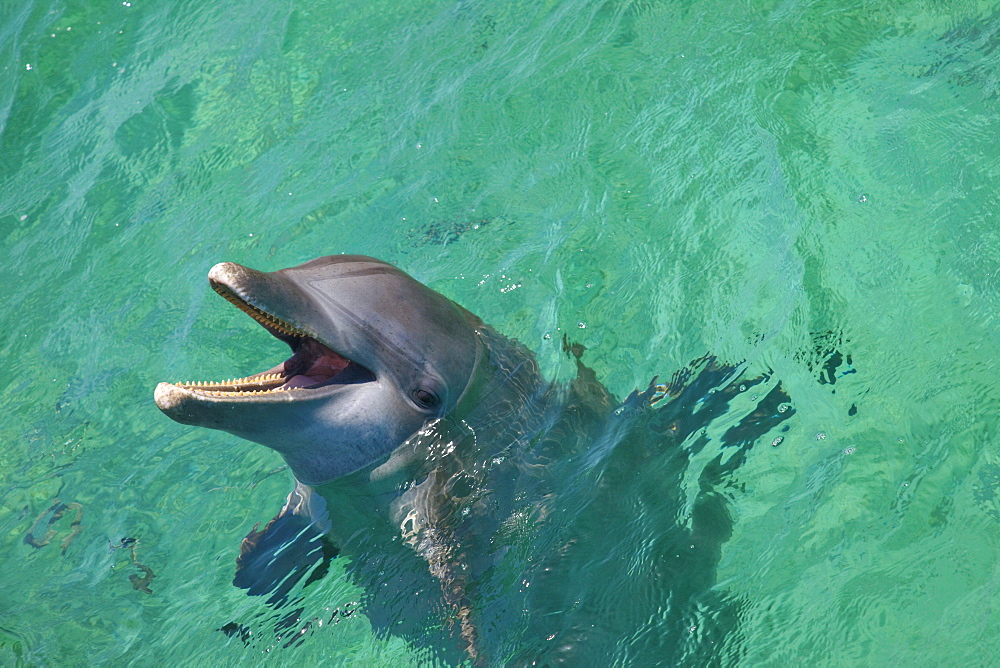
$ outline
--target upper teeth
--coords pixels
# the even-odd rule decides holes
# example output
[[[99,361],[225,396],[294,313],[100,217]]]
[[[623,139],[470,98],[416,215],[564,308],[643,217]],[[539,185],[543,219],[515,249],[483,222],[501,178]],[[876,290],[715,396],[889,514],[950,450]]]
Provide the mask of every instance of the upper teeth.
[[[285,322],[270,314],[246,302],[242,299],[229,291],[219,288],[215,288],[219,294],[259,322],[275,329],[284,334],[292,336],[309,336],[306,332]]]

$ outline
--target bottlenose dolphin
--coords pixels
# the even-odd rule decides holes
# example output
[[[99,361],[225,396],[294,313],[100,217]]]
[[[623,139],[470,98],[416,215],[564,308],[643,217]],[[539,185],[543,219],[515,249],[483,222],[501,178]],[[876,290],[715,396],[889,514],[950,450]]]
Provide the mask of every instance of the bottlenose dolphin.
[[[715,652],[726,630],[708,631],[697,610],[711,590],[721,547],[731,531],[724,498],[716,489],[761,435],[792,415],[785,393],[765,375],[740,381],[740,369],[702,357],[663,386],[654,382],[619,402],[581,361],[582,347],[563,344],[576,360],[577,378],[565,384],[546,381],[530,351],[482,322],[478,317],[389,264],[370,257],[339,255],[268,273],[231,263],[218,264],[208,273],[211,287],[291,347],[291,357],[264,372],[224,382],[160,383],[154,395],[159,409],[178,422],[223,430],[278,451],[295,477],[295,486],[280,514],[265,528],[246,537],[235,583],[280,604],[305,567],[340,553],[350,557],[352,578],[367,588],[364,609],[376,632],[400,634],[442,661],[482,664],[690,660],[710,645]],[[712,439],[705,428],[736,396],[763,382],[761,397],[743,419],[715,438],[727,449],[703,468],[694,487],[683,484],[688,462]],[[632,565],[608,557],[613,543],[637,539],[632,520],[646,525]]]

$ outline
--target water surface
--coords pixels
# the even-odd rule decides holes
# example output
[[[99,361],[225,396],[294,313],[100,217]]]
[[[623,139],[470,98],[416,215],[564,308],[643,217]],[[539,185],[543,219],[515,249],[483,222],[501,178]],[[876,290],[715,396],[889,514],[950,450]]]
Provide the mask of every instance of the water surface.
[[[742,602],[739,627],[717,658],[730,665],[987,665],[997,663],[1000,524],[996,315],[1000,301],[997,179],[1000,175],[1000,6],[995,2],[545,2],[84,3],[47,0],[0,7],[0,231],[4,374],[0,530],[4,593],[0,599],[0,664],[185,663],[237,666],[272,645],[247,647],[215,630],[263,606],[230,584],[239,541],[256,522],[271,518],[291,484],[277,455],[226,435],[184,428],[162,417],[150,399],[156,381],[239,376],[269,366],[282,347],[206,288],[205,272],[221,259],[273,270],[328,253],[361,252],[392,261],[534,350],[547,376],[568,379],[574,371],[559,349],[563,332],[588,347],[587,361],[618,397],[708,351],[780,377],[797,410],[790,430],[777,448],[764,438],[726,488],[735,531],[723,549],[717,586]],[[306,592],[307,605],[332,615],[300,645],[269,652],[278,664],[407,665],[421,661],[403,640],[374,638],[363,614],[340,615],[361,597],[336,563],[324,582]],[[41,549],[23,541],[36,519],[44,535],[54,499],[82,507],[81,531],[62,551],[77,506],[52,524],[60,533]],[[139,537],[136,559],[157,574],[147,595],[128,579],[141,575],[121,538]],[[611,557],[627,559],[624,546],[607,545]]]

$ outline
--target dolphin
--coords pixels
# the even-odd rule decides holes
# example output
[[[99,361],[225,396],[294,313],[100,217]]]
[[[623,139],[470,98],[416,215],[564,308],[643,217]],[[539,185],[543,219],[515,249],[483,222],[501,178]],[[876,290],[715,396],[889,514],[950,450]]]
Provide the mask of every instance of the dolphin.
[[[210,287],[291,347],[291,356],[265,371],[226,381],[159,383],[154,401],[167,416],[183,424],[218,429],[271,448],[285,459],[295,484],[281,512],[261,531],[253,530],[243,542],[235,584],[281,605],[295,582],[319,561],[343,554],[351,560],[350,576],[367,590],[363,608],[377,633],[398,633],[446,663],[568,663],[634,660],[678,661],[697,656],[688,629],[699,599],[711,591],[720,551],[731,530],[724,497],[713,490],[737,467],[757,439],[792,415],[786,394],[766,375],[740,380],[739,369],[705,356],[661,386],[653,382],[619,402],[582,361],[583,347],[564,342],[564,350],[577,361],[577,377],[566,383],[546,381],[529,349],[491,328],[477,316],[388,263],[366,256],[332,255],[279,271],[263,272],[229,262],[216,265],[208,274]],[[607,559],[608,542],[635,539],[621,532],[638,508],[658,527],[642,552],[652,559],[647,572],[627,576],[644,598],[608,608],[609,591],[581,586],[581,575],[617,583],[629,569]],[[718,439],[730,456],[719,455],[702,470],[693,501],[683,489],[688,464],[710,441],[705,429],[739,395],[761,382],[772,385],[755,407]],[[656,618],[676,631],[629,643],[624,639]]]

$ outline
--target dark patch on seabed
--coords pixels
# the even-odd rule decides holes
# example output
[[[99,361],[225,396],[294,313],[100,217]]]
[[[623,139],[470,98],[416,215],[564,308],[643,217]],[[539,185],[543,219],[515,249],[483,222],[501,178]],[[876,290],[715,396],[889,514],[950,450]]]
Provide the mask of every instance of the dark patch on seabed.
[[[811,332],[812,344],[811,349],[796,355],[796,360],[805,362],[811,371],[818,374],[818,379],[821,384],[834,385],[839,378],[856,372],[853,366],[852,355],[848,352],[844,352],[850,343],[843,333],[828,330],[821,332]]]
[[[444,246],[457,241],[465,234],[471,231],[477,231],[489,227],[496,228],[511,225],[512,221],[502,216],[488,218],[465,218],[436,221],[410,229],[407,233],[407,237],[415,247],[429,245]]]
[[[831,395],[837,393],[835,386],[837,382],[846,376],[857,373],[852,355],[849,351],[850,341],[841,331],[826,330],[821,332],[810,332],[811,343],[810,347],[798,353],[795,357],[797,361],[805,363],[811,372],[815,373],[820,384],[830,386]],[[858,406],[857,402],[852,402],[847,410],[847,416],[852,417],[858,414]]]
[[[978,479],[973,487],[973,498],[979,507],[992,518],[1000,523],[1000,496],[998,492],[1000,488],[1000,463],[993,462],[984,466],[978,473]]]

